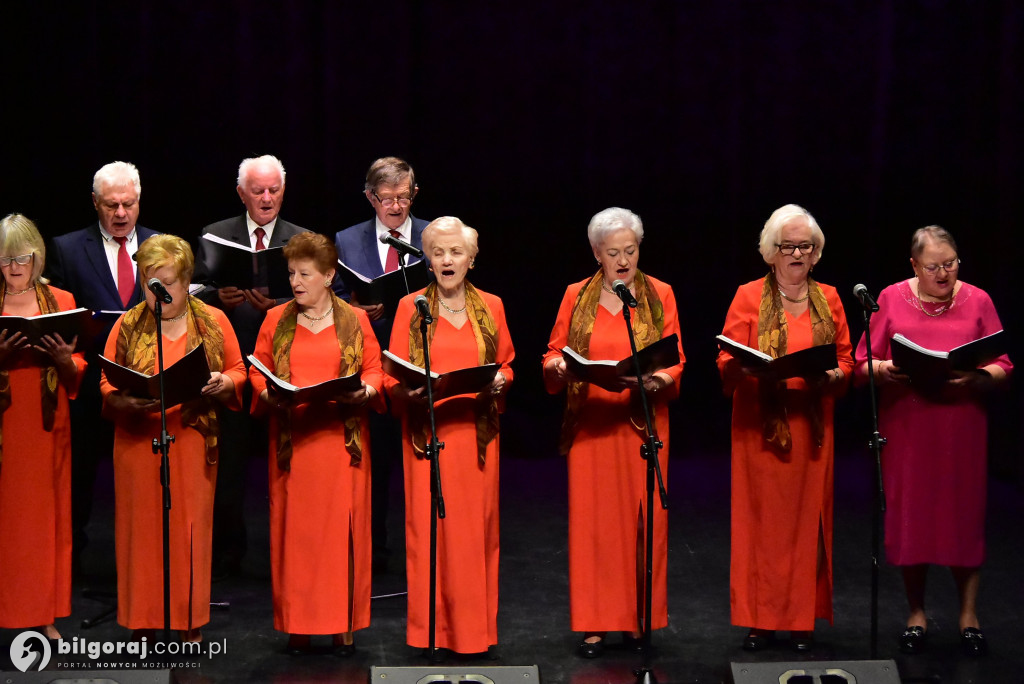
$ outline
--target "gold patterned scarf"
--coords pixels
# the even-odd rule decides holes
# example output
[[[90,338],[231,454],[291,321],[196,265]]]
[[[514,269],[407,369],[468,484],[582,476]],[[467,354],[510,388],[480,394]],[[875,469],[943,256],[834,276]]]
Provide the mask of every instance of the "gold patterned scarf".
[[[654,287],[648,284],[643,273],[637,270],[634,280],[635,297],[638,305],[630,320],[638,351],[661,339],[664,326],[664,314],[663,305]],[[567,346],[585,358],[589,358],[589,343],[598,311],[603,282],[603,273],[600,269],[580,291],[572,310]],[[578,429],[579,414],[587,398],[588,384],[584,382],[569,382],[567,388],[567,399],[563,420],[559,448],[562,455],[567,455]],[[637,403],[631,410],[631,423],[644,437],[646,430],[641,407]]]
[[[155,375],[157,362],[156,319],[146,302],[142,302],[125,313],[117,336],[115,362],[147,375]],[[224,370],[224,332],[204,303],[193,296],[188,296],[186,307],[186,353],[203,343],[210,370],[220,372]],[[204,437],[206,462],[212,466],[217,463],[218,451],[219,426],[216,408],[216,400],[205,396],[181,404],[181,421],[184,426],[194,429]]]
[[[778,358],[787,354],[788,326],[776,278],[772,272],[764,278],[758,317],[758,349],[774,358]],[[786,381],[775,383],[760,381],[759,386],[759,399],[764,440],[782,451],[789,452],[792,446],[785,399]],[[834,343],[836,335],[836,330],[829,305],[821,288],[812,278],[808,278],[809,311],[812,329],[812,346]],[[809,419],[811,423],[812,433],[817,445],[821,446],[824,436],[824,426],[820,390],[810,385]]]
[[[44,430],[49,432],[53,429],[57,404],[57,393],[59,380],[56,366],[52,364],[41,367],[40,374],[42,422]],[[54,313],[60,310],[55,297],[49,287],[37,280],[34,286],[37,301],[41,314]],[[11,406],[12,399],[9,372],[5,370],[0,370],[0,417]],[[6,295],[6,283],[0,277],[0,311],[2,311]],[[3,457],[3,441],[2,430],[0,430],[0,464]]]
[[[498,331],[494,317],[476,289],[466,280],[465,285],[465,295],[467,314],[477,345],[477,364],[482,365],[497,362]],[[476,410],[476,437],[479,461],[483,466],[486,456],[486,447],[497,436],[499,429],[499,409],[496,397],[491,397],[487,402],[478,402]],[[417,456],[422,458],[426,456],[426,445],[430,436],[426,412],[412,412],[409,416],[409,428],[414,450]],[[409,321],[409,361],[420,368],[424,368],[424,354],[418,314],[414,314]],[[428,328],[428,344],[432,341],[439,320],[438,307],[439,296],[436,283],[432,282],[426,289],[425,295],[428,300],[433,321]]]
[[[344,377],[360,371],[363,357],[363,334],[358,318],[350,306],[330,291],[333,308],[333,321],[341,358],[337,377]],[[273,334],[273,350],[274,370],[276,377],[287,382],[291,381],[290,357],[297,326],[298,306],[293,299],[286,306]],[[350,456],[351,465],[358,465],[361,461],[361,420],[358,411],[349,411],[344,423],[346,449]],[[291,413],[287,410],[279,421],[277,452],[277,465],[283,471],[289,471],[293,451],[291,435]]]

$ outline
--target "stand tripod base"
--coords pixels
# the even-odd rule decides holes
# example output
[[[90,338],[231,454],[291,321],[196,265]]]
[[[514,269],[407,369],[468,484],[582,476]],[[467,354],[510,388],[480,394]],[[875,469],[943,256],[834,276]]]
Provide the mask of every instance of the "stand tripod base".
[[[656,684],[657,681],[652,671],[646,667],[633,671],[636,677],[635,684]]]

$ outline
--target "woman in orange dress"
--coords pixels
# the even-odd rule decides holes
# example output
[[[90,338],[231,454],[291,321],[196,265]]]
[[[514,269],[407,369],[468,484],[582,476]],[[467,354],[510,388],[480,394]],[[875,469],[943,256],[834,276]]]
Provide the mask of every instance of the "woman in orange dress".
[[[640,609],[644,594],[647,464],[639,452],[645,438],[636,377],[623,378],[619,387],[605,388],[581,382],[567,371],[561,349],[567,346],[588,359],[618,360],[630,357],[631,351],[620,300],[611,285],[621,279],[639,303],[631,319],[638,350],[680,331],[672,287],[638,270],[639,246],[644,234],[641,218],[627,210],[614,207],[595,214],[588,227],[589,240],[600,269],[595,275],[566,288],[543,362],[544,382],[550,394],[567,389],[567,402],[559,450],[569,458],[569,558],[571,627],[584,634],[577,651],[585,659],[602,655],[606,631],[622,631],[626,646],[639,649],[644,616]],[[641,378],[654,410],[654,427],[664,446],[659,451],[659,465],[666,481],[669,449],[668,401],[676,397],[685,359],[680,341],[678,364]],[[654,630],[667,626],[667,514],[660,504],[654,507],[653,587],[651,625]]]
[[[201,641],[201,627],[209,622],[213,502],[216,480],[219,431],[217,413],[225,406],[238,410],[246,374],[235,335],[224,313],[187,294],[194,263],[189,243],[173,235],[155,235],[144,241],[135,255],[142,280],[159,279],[173,299],[162,308],[163,361],[166,369],[202,343],[212,373],[199,398],[167,409],[167,429],[176,439],[170,446],[170,552],[171,628],[181,631],[182,640]],[[114,420],[115,536],[118,589],[118,622],[141,638],[164,625],[162,491],[159,475],[160,456],[153,453],[153,439],[162,432],[158,401],[129,395],[113,386],[103,374],[100,387],[104,400],[104,415]],[[156,374],[157,354],[155,296],[146,286],[146,300],[123,314],[111,330],[103,356],[146,375]]]
[[[68,340],[47,336],[33,349],[22,333],[0,332],[0,526],[0,627],[16,629],[41,626],[46,638],[61,638],[54,624],[56,618],[68,616],[71,611],[70,448],[69,399],[74,397],[86,365],[83,354],[73,352],[76,339]],[[0,221],[0,270],[2,274],[0,306],[1,314],[26,317],[76,308],[72,294],[49,286],[43,277],[45,245],[35,225],[21,214],[12,214]]]
[[[303,387],[358,373],[362,387],[337,395],[333,401],[297,405],[275,390],[255,366],[249,369],[253,390],[253,414],[271,414],[269,473],[271,559],[275,629],[289,634],[288,652],[296,656],[311,650],[311,634],[332,634],[336,655],[348,656],[354,653],[353,631],[369,626],[371,589],[370,448],[366,408],[384,410],[379,346],[366,313],[337,298],[331,288],[338,255],[332,242],[317,233],[303,233],[292,237],[284,248],[294,300],[269,310],[259,332],[254,356],[279,379]]]
[[[422,233],[424,252],[436,281],[423,290],[405,297],[398,303],[389,351],[421,368],[424,364],[420,320],[414,301],[419,294],[427,298],[433,320],[428,332],[432,372],[442,373],[462,368],[491,363],[501,364],[490,386],[479,394],[449,397],[435,403],[438,440],[446,444],[439,457],[446,516],[437,524],[437,554],[436,647],[463,653],[481,653],[497,643],[499,534],[498,486],[499,460],[498,414],[513,374],[510,365],[515,356],[500,298],[474,288],[466,279],[478,252],[478,233],[455,217],[442,217],[429,224]],[[431,504],[430,467],[424,448],[430,434],[424,388],[413,390],[387,376],[385,383],[403,420],[403,446],[405,481],[408,602],[407,642],[411,647],[429,647],[429,589]]]
[[[742,646],[748,650],[762,650],[772,642],[775,630],[791,630],[792,645],[798,652],[812,649],[815,618],[832,619],[833,398],[846,389],[853,365],[848,328],[840,299],[834,288],[817,282],[809,276],[822,253],[825,238],[813,217],[798,205],[784,205],[772,214],[761,233],[760,252],[772,271],[765,277],[740,286],[728,311],[722,335],[776,358],[815,345],[836,343],[838,366],[817,377],[776,380],[751,374],[728,352],[720,352],[717,362],[726,395],[733,397],[732,438],[732,503],[731,606],[733,624],[750,627]]]

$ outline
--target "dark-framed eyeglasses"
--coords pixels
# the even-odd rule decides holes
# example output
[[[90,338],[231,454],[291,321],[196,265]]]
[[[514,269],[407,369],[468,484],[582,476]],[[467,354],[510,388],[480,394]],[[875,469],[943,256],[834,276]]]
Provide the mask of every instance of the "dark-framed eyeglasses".
[[[6,267],[11,265],[12,262],[22,265],[26,265],[32,262],[35,253],[30,253],[28,254],[21,255],[10,257],[12,256],[0,256],[0,266]]]
[[[925,265],[921,265],[921,268],[928,274],[933,276],[937,274],[940,268],[947,273],[953,273],[957,272],[960,264],[960,259],[956,258],[940,264]]]
[[[371,191],[371,193],[376,200],[385,208],[389,208],[395,205],[396,203],[403,208],[411,205],[412,198],[408,197],[388,198],[381,198],[375,191]]]
[[[812,243],[802,243],[800,244],[777,244],[775,245],[782,254],[787,255],[793,255],[798,249],[801,254],[810,254],[814,252],[816,248],[816,245]]]

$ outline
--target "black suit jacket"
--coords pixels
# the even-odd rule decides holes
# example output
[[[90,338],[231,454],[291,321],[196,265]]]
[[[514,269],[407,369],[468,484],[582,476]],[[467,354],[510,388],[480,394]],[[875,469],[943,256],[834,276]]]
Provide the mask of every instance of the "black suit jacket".
[[[253,353],[260,326],[265,316],[264,312],[256,310],[246,301],[226,313],[236,334],[243,356]],[[250,241],[245,214],[211,224],[202,229],[201,235],[209,233],[245,246],[250,247]],[[205,247],[205,240],[199,238],[196,253],[196,264],[192,282],[207,285],[213,283]],[[272,235],[268,247],[284,246],[290,238],[308,230],[278,218]],[[215,288],[208,287],[197,294],[200,299],[217,307],[222,306]]]

